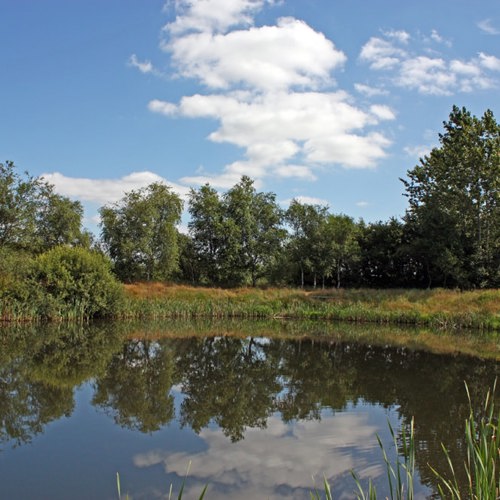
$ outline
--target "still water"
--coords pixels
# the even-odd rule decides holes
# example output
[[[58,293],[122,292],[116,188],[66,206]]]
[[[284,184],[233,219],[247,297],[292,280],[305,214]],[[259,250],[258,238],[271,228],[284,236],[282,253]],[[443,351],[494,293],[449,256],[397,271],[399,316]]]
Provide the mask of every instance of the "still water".
[[[332,485],[335,499],[354,498],[356,487],[350,471],[355,471],[364,483],[371,477],[380,494],[387,493],[382,454],[377,442],[378,434],[392,459],[396,451],[388,427],[389,422],[399,437],[414,417],[417,452],[417,498],[428,498],[437,485],[428,463],[442,471],[447,471],[440,443],[444,443],[456,464],[464,459],[463,423],[469,412],[464,380],[478,406],[499,372],[497,338],[482,338],[436,332],[352,327],[318,323],[185,323],[113,324],[85,326],[0,329],[0,499],[117,499],[116,472],[120,473],[122,493],[133,499],[167,498],[171,484],[177,494],[189,466],[183,498],[196,498],[207,483],[206,499],[309,498],[309,492],[326,477]]]

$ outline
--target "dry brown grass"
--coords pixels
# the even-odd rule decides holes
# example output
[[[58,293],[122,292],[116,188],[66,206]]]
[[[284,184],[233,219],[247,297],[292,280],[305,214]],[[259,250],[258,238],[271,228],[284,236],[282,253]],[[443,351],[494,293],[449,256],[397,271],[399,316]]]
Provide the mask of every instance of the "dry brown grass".
[[[370,289],[308,290],[277,288],[239,288],[229,289],[196,287],[158,283],[137,283],[124,286],[128,300],[122,317],[159,317],[270,318],[320,319],[384,323],[411,324],[453,329],[466,328],[500,330],[500,290],[461,291],[439,289],[429,290],[401,289],[379,290]]]

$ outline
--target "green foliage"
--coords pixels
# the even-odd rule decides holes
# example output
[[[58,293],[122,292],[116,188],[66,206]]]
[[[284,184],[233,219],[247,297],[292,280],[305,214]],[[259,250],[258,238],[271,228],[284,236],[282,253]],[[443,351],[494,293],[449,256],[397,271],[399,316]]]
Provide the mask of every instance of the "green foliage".
[[[206,184],[197,191],[192,189],[190,193],[189,204],[189,211],[191,218],[189,225],[189,229],[193,244],[194,256],[199,265],[200,273],[197,279],[200,283],[207,282],[213,284],[218,284],[224,282],[227,273],[226,266],[228,247],[227,239],[228,233],[227,223],[222,202],[216,190]]]
[[[380,221],[368,224],[361,223],[359,227],[359,236],[358,241],[360,248],[360,260],[359,265],[360,285],[381,288],[400,287],[411,285],[421,285],[414,277],[422,274],[420,265],[409,258],[407,242],[405,240],[405,225],[394,217],[385,222]]]
[[[63,317],[73,317],[77,319],[86,319],[98,316],[110,315],[116,312],[121,298],[121,286],[112,275],[110,263],[102,254],[79,247],[62,247],[52,249],[36,258],[31,276],[31,280],[39,305],[38,313],[42,318],[55,319]]]
[[[39,253],[61,244],[81,244],[87,242],[88,237],[81,229],[83,210],[81,203],[54,193],[54,187],[41,179],[32,177],[27,174],[21,176],[16,170],[14,163],[9,161],[4,164],[0,164],[0,247],[7,247],[24,250],[34,253]]]
[[[123,346],[122,350],[114,355],[108,366],[105,374],[96,381],[95,393],[92,403],[112,415],[116,423],[123,427],[150,433],[158,430],[174,418],[174,404],[173,397],[170,393],[173,383],[172,379],[174,367],[173,354],[168,348],[160,348],[157,342],[145,340],[131,341]]]
[[[285,232],[281,227],[282,215],[274,194],[257,192],[250,177],[243,176],[240,182],[228,190],[221,199],[217,192],[207,184],[197,191],[192,190],[190,195],[189,210],[191,217],[189,227],[195,250],[204,273],[205,280],[212,284],[244,285],[249,284],[255,286],[260,278],[267,278],[272,267],[278,257]]]
[[[153,183],[145,188],[129,192],[117,203],[100,209],[103,242],[113,261],[115,271],[119,278],[124,281],[151,280],[165,280],[171,277],[178,267],[178,260],[179,254],[177,230],[175,226],[180,220],[182,208],[182,202],[177,194],[173,193],[169,187],[160,183]]]
[[[423,263],[429,285],[436,282],[445,285],[455,285],[463,288],[474,287],[500,287],[500,127],[489,110],[479,119],[465,109],[454,106],[448,121],[444,123],[445,132],[439,136],[440,147],[434,148],[429,155],[420,160],[420,164],[408,171],[408,180],[403,180],[409,201],[409,208],[405,218],[414,256]]]
[[[328,214],[328,207],[308,204],[302,204],[296,200],[292,200],[290,206],[285,215],[286,219],[292,230],[288,245],[291,260],[296,261],[300,270],[301,279],[301,286],[304,287],[305,281],[305,274],[309,272],[313,274],[314,286],[315,287],[318,274],[328,266],[323,265],[327,258],[324,253],[321,243],[323,238],[321,229],[324,225]]]

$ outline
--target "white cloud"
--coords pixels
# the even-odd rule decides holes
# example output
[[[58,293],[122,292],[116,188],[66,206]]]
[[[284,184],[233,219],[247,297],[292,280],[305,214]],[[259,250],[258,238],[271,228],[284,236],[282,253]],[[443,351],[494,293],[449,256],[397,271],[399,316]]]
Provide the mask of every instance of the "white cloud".
[[[491,56],[481,53],[477,56],[468,60],[448,59],[443,55],[423,55],[416,49],[409,46],[410,37],[405,36],[405,32],[384,32],[384,38],[371,38],[362,49],[360,55],[360,60],[369,64],[370,68],[389,75],[389,81],[398,86],[411,90],[416,90],[422,94],[439,95],[452,95],[457,92],[472,92],[478,90],[492,88],[497,84],[487,72],[497,70],[500,66],[500,61],[495,56]],[[448,47],[452,46],[434,29],[429,37],[421,36],[421,40],[427,43],[436,42]]]
[[[449,71],[446,62],[440,58],[431,58],[424,56],[419,56],[414,58],[408,59],[402,62],[399,74],[396,78],[397,85],[411,89],[416,89],[420,92],[425,94],[444,95],[450,95],[453,89],[456,85],[456,75]]]
[[[136,55],[134,54],[133,53],[131,57],[130,57],[128,62],[129,66],[137,68],[141,72],[145,74],[150,73],[154,71],[154,67],[150,61],[139,61]]]
[[[494,56],[485,54],[481,52],[479,54],[479,61],[482,66],[492,71],[500,71],[500,58],[498,58]]]
[[[275,175],[279,177],[286,178],[291,178],[291,177],[299,179],[311,181],[315,181],[317,178],[313,173],[311,168],[306,166],[300,165],[290,165],[288,164],[277,167],[274,171]]]
[[[167,115],[176,115],[178,107],[175,104],[163,101],[157,100],[153,100],[148,103],[148,109],[153,112],[162,114]]]
[[[322,34],[315,31],[302,21],[291,18],[281,18],[275,26],[253,27],[249,29],[232,31],[224,34],[201,31],[174,38],[163,45],[171,54],[181,76],[198,79],[210,88],[219,89],[226,89],[233,85],[241,84],[246,87],[263,90],[284,89],[295,86],[313,87],[331,83],[331,71],[341,66],[346,61],[346,56],[335,48],[334,44]]]
[[[496,28],[493,24],[492,20],[490,19],[485,19],[478,22],[477,25],[478,26],[480,30],[489,35],[499,35],[500,33],[500,29]]]
[[[433,148],[432,146],[428,145],[418,145],[414,146],[406,146],[404,149],[405,153],[409,156],[417,158],[423,158],[430,153],[430,152]]]
[[[388,91],[382,88],[379,88],[370,86],[363,84],[356,83],[354,86],[356,91],[368,97],[380,96],[389,94],[388,93]]]
[[[385,156],[385,149],[391,144],[381,133],[365,132],[366,127],[375,125],[381,120],[394,119],[392,111],[386,106],[372,106],[368,113],[352,105],[350,96],[343,91],[333,92],[281,92],[256,95],[238,93],[223,95],[196,95],[183,98],[175,110],[178,114],[189,117],[209,117],[218,120],[221,126],[209,135],[211,141],[230,143],[244,148],[247,162],[230,165],[225,170],[224,183],[229,182],[228,174],[234,174],[235,170],[247,172],[249,168],[259,175],[283,175],[287,164],[297,164],[296,160],[310,162],[309,169],[316,164],[337,164],[346,167],[362,168],[374,166],[377,160]],[[170,115],[175,111],[171,104],[158,102],[150,105],[151,110]],[[194,178],[187,178],[183,182],[192,182]],[[297,169],[291,169],[291,173],[298,173]]]
[[[285,206],[289,206],[293,200],[297,201],[301,204],[316,205],[325,206],[329,206],[329,202],[326,200],[321,198],[306,196],[304,196],[300,195],[302,196],[297,196],[291,199],[284,200],[280,203]]]
[[[365,201],[360,201],[356,203],[356,207],[357,206],[361,208],[365,208],[369,206],[370,205],[369,202]]]
[[[385,155],[390,142],[381,131],[374,130],[382,121],[395,119],[394,113],[388,107],[376,104],[367,109],[358,106],[350,95],[343,91],[331,91],[335,71],[342,67],[346,60],[345,54],[336,48],[333,42],[302,21],[289,17],[278,19],[275,25],[254,26],[254,15],[273,0],[178,0],[176,19],[164,27],[161,48],[170,53],[173,67],[179,77],[193,78],[208,88],[207,92],[183,96],[177,103],[152,98],[148,105],[149,111],[170,117],[211,118],[219,124],[207,137],[211,142],[231,144],[241,148],[243,157],[223,167],[221,172],[203,172],[182,178],[181,182],[189,184],[209,183],[216,187],[230,188],[244,175],[250,175],[258,184],[264,177],[296,178],[304,180],[316,180],[315,169],[326,166],[338,165],[347,168],[371,168]],[[403,43],[410,37],[403,32],[390,32],[392,38]],[[372,96],[384,93],[365,86],[358,86],[359,91]]]
[[[176,0],[175,4],[176,8],[179,13],[176,17],[175,21],[166,25],[164,29],[172,35],[178,36],[190,32],[225,32],[229,27],[240,25],[249,25],[253,24],[253,15],[260,10],[261,10],[265,3],[273,3],[269,0],[236,0]]]
[[[394,39],[403,44],[407,44],[410,40],[411,38],[410,34],[405,31],[401,30],[389,30],[382,33],[388,38]]]
[[[371,68],[375,70],[381,70],[391,68],[399,64],[402,58],[406,57],[406,52],[399,48],[389,41],[376,37],[372,37],[362,48],[360,55],[360,59],[369,63]]]
[[[382,475],[384,470],[380,458],[380,451],[376,443],[375,433],[380,430],[368,422],[366,414],[346,412],[324,417],[322,421],[303,421],[287,425],[275,416],[268,418],[266,429],[246,429],[244,441],[228,445],[228,439],[220,429],[203,429],[199,435],[205,444],[201,451],[179,452],[157,449],[135,455],[132,462],[138,467],[151,467],[162,465],[167,473],[174,473],[182,477],[185,473],[187,463],[192,462],[189,476],[198,491],[200,484],[210,484],[210,495],[217,497],[218,491],[231,492],[231,497],[242,499],[269,498],[305,498],[313,485],[312,475],[335,482],[343,477],[347,489],[355,486],[349,473],[354,467],[361,478],[369,475],[374,479]],[[195,492],[188,489],[185,493],[190,499]],[[325,436],[324,429],[327,425],[330,431]]]
[[[65,196],[75,199],[103,204],[112,203],[117,201],[123,197],[124,193],[144,187],[154,182],[162,182],[171,187],[173,191],[184,197],[188,195],[188,188],[170,182],[158,175],[148,171],[135,172],[118,179],[96,179],[69,177],[57,172],[51,173],[46,173],[41,176],[48,182],[54,186],[57,192]]]
[[[394,112],[390,107],[383,105],[372,105],[370,108],[371,113],[381,120],[393,120],[397,117],[396,116]]]
[[[377,160],[386,157],[385,149],[392,143],[380,133],[372,133],[365,136],[350,134],[340,134],[328,136],[324,135],[315,137],[307,141],[305,145],[306,157],[309,161],[328,164],[332,162],[332,158],[337,163],[347,168],[366,168],[375,167]]]

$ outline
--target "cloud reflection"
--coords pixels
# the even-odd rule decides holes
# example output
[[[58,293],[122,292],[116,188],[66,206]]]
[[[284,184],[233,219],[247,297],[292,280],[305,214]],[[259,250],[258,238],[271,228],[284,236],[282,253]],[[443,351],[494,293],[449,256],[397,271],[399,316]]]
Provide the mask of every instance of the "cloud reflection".
[[[199,435],[206,445],[205,450],[193,452],[171,452],[167,450],[155,450],[135,455],[133,461],[137,467],[163,466],[166,472],[184,476],[188,462],[192,462],[186,492],[188,497],[196,497],[201,485],[208,484],[210,496],[220,498],[224,496],[241,499],[267,498],[271,499],[290,498],[306,498],[313,487],[313,474],[320,488],[324,476],[335,483],[336,479],[354,468],[360,476],[375,478],[384,473],[380,463],[380,452],[374,435],[381,430],[369,421],[368,412],[355,411],[323,416],[322,421],[302,421],[289,424],[285,423],[277,416],[269,417],[266,429],[247,429],[245,439],[237,443],[231,443],[220,429],[208,428],[202,430]]]

